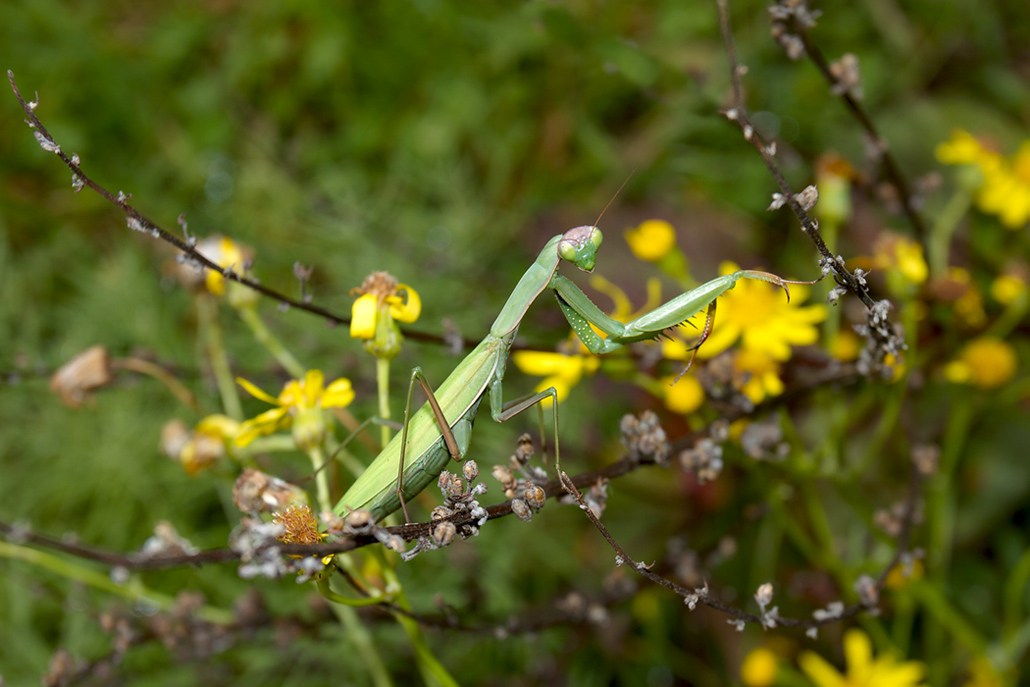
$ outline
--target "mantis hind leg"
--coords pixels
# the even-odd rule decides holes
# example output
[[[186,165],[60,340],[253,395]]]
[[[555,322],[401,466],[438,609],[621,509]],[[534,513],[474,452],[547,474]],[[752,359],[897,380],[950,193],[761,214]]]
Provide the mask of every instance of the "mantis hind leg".
[[[556,458],[556,469],[560,475],[561,470],[560,461],[560,450],[558,434],[558,402],[556,389],[552,386],[542,391],[504,404],[500,403],[501,391],[499,380],[491,388],[491,404],[492,410],[500,407],[500,411],[495,411],[492,416],[496,422],[505,422],[515,416],[535,405],[539,408],[541,428],[543,424],[543,408],[541,402],[547,398],[552,398],[554,443]],[[546,462],[546,439],[545,432],[541,431],[543,456]]]
[[[432,389],[419,367],[412,368],[409,384],[409,389],[405,408],[396,491],[406,523],[411,522],[406,506],[403,490],[403,480],[405,464],[405,454],[408,441],[407,437],[411,414],[411,410],[416,378],[423,390],[441,431],[444,442],[451,457],[455,460],[460,460],[462,456],[457,442]]]

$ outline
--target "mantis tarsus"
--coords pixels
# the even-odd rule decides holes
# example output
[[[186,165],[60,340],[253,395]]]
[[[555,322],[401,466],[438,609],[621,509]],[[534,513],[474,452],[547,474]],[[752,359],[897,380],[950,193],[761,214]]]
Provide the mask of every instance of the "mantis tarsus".
[[[653,339],[707,308],[709,317],[694,350],[704,342],[710,330],[716,299],[742,278],[766,281],[786,289],[789,282],[769,273],[741,270],[715,279],[673,299],[653,311],[625,324],[608,317],[570,280],[556,273],[562,259],[588,272],[593,270],[602,235],[597,226],[581,226],[551,238],[516,286],[485,337],[440,386],[434,396],[419,367],[412,369],[404,428],[389,443],[337,503],[335,510],[341,516],[351,509],[367,509],[377,521],[403,507],[407,518],[405,501],[417,495],[439,475],[451,457],[459,461],[468,451],[473,421],[483,397],[489,394],[493,419],[501,423],[548,397],[557,400],[554,387],[504,405],[502,397],[502,385],[508,353],[518,328],[530,305],[546,288],[554,289],[560,306],[573,329],[593,354],[609,353],[629,343]],[[412,417],[410,411],[415,380],[419,380],[429,399]],[[557,441],[557,407],[555,403],[555,459],[560,471],[560,454]],[[598,336],[591,324],[604,333],[605,337]]]

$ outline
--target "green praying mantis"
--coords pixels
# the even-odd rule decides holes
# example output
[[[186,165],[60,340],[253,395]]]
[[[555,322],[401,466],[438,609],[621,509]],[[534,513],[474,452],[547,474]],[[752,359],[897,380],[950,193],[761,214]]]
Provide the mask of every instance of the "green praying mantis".
[[[603,355],[630,343],[658,338],[663,332],[682,323],[707,308],[707,320],[694,350],[694,355],[711,331],[716,299],[743,278],[770,282],[786,290],[789,282],[769,273],[745,270],[724,275],[676,297],[651,312],[625,324],[606,315],[570,280],[556,272],[561,261],[571,262],[583,271],[592,272],[603,234],[596,226],[579,226],[550,239],[514,289],[487,334],[433,393],[419,367],[412,369],[404,425],[337,503],[334,511],[341,516],[353,509],[367,509],[377,521],[402,508],[408,521],[406,503],[439,476],[450,458],[461,460],[468,451],[473,421],[484,397],[489,394],[492,418],[501,423],[549,397],[553,399],[556,465],[560,471],[560,453],[557,436],[557,392],[553,388],[504,404],[502,386],[508,354],[519,326],[529,307],[545,289],[552,289],[567,320],[590,352]],[[410,410],[415,381],[419,381],[429,400],[412,416]],[[604,333],[599,336],[590,325]]]

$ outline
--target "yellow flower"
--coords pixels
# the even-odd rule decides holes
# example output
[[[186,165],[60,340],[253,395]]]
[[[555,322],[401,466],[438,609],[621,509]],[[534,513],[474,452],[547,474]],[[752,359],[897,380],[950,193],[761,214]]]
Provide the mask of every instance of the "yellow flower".
[[[752,650],[746,655],[741,667],[741,680],[746,687],[769,687],[775,680],[778,664],[777,655],[771,650],[764,647],[759,647]]]
[[[833,339],[829,346],[829,350],[833,357],[843,362],[850,362],[857,359],[861,351],[862,344],[861,340],[853,330],[849,329],[841,329]]]
[[[819,338],[816,325],[827,317],[826,307],[821,304],[805,306],[800,305],[807,297],[809,289],[803,286],[791,286],[789,303],[783,291],[769,283],[742,278],[734,288],[724,293],[719,300],[717,314],[711,335],[708,340],[698,351],[698,358],[709,359],[726,350],[740,338],[743,349],[765,353],[778,362],[791,358],[791,345],[810,345]],[[662,347],[668,357],[675,359],[687,359],[689,355],[683,342],[678,342],[677,346]],[[721,265],[720,274],[729,274],[739,269],[734,263],[726,262]],[[704,312],[692,318],[692,322],[704,323]]]
[[[987,658],[983,656],[978,656],[970,663],[969,670],[969,677],[962,687],[1003,687],[1006,683],[1002,675],[998,672]]]
[[[664,402],[668,409],[678,414],[687,415],[697,410],[703,402],[705,397],[704,389],[698,380],[693,375],[689,374],[684,376],[674,384],[675,376],[670,376],[660,380],[665,391]]]
[[[558,403],[562,402],[568,395],[571,389],[586,375],[592,375],[600,366],[599,358],[588,353],[583,345],[577,341],[573,344],[569,341],[572,346],[578,345],[578,351],[561,352],[517,351],[512,355],[512,360],[516,367],[526,374],[545,377],[536,387],[534,392],[540,392],[551,387],[555,387]],[[548,398],[544,403],[545,407],[550,402]],[[571,348],[567,345],[562,348]]]
[[[421,314],[421,300],[417,292],[409,286],[399,282],[387,272],[374,272],[366,278],[361,286],[354,289],[350,293],[359,295],[352,308],[351,337],[365,341],[365,349],[379,358],[393,358],[399,353],[402,340],[401,334],[396,322],[414,323]]]
[[[1023,228],[1030,220],[1030,141],[1024,141],[1011,159],[1007,159],[998,153],[987,148],[966,131],[956,130],[949,141],[938,146],[936,153],[939,161],[953,165],[968,165],[978,169],[982,177],[976,196],[976,204],[983,212],[997,216],[1003,225],[1010,229]]]
[[[768,396],[777,396],[783,393],[784,385],[779,375],[780,371],[780,363],[765,351],[742,349],[734,358],[735,384],[753,403],[759,403]]]
[[[885,580],[884,585],[887,589],[895,590],[899,590],[905,587],[911,581],[921,579],[924,575],[925,570],[921,560],[917,559],[907,565],[903,563],[898,563],[890,570]]]
[[[626,230],[624,235],[628,245],[637,258],[651,262],[657,262],[670,253],[676,245],[675,230],[668,221],[651,219],[645,221],[635,228]]]
[[[303,449],[321,442],[320,434],[324,435],[324,420],[319,427],[322,408],[345,407],[351,403],[355,395],[349,380],[341,377],[324,388],[324,376],[320,370],[309,370],[302,381],[292,380],[286,384],[277,398],[269,395],[245,379],[237,378],[237,382],[253,396],[277,407],[242,423],[234,442],[236,446],[245,447],[260,436],[271,434],[294,425],[295,420],[300,420],[300,427],[295,427],[294,438]],[[301,433],[298,437],[298,428]]]
[[[891,232],[883,232],[876,242],[870,267],[886,271],[887,275],[887,283],[893,292],[903,295],[911,295],[916,287],[926,282],[929,274],[929,269],[924,257],[924,250],[921,244]]]
[[[1026,293],[1027,287],[1027,282],[1023,276],[1015,272],[1008,272],[998,276],[992,283],[990,291],[993,298],[999,303],[1006,306],[1010,306]]]
[[[920,685],[926,667],[922,663],[914,661],[900,661],[894,656],[873,657],[871,640],[862,630],[852,629],[844,634],[844,650],[847,666],[847,673],[843,674],[816,653],[809,651],[802,653],[798,660],[799,666],[809,679],[819,687],[916,687]]]
[[[999,339],[984,336],[974,340],[964,348],[959,357],[947,365],[944,370],[945,378],[952,383],[973,385],[986,389],[992,389],[1003,385],[1014,377],[1018,364],[1016,352],[1011,345]]]

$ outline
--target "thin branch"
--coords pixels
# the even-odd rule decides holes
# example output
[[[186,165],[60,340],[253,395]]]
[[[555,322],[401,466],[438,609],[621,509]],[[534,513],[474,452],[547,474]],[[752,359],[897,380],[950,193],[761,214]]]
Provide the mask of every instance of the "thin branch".
[[[740,128],[744,138],[758,153],[780,190],[779,202],[789,205],[801,224],[802,229],[814,243],[821,257],[819,262],[824,275],[832,273],[839,287],[856,295],[868,309],[866,333],[869,337],[869,345],[863,354],[869,358],[861,363],[868,371],[877,370],[885,374],[891,370],[884,362],[888,355],[899,356],[906,346],[900,328],[889,321],[888,313],[892,306],[889,300],[875,301],[862,272],[849,272],[842,257],[832,255],[819,231],[818,223],[809,216],[803,200],[812,208],[816,197],[803,199],[801,194],[794,194],[775,159],[776,141],[764,142],[751,122],[743,100],[742,75],[745,71],[739,64],[734,44],[729,15],[728,0],[717,0],[720,27],[725,44],[730,65],[733,100],[732,105],[723,115]]]
[[[917,240],[923,241],[927,234],[925,224],[916,209],[916,202],[904,177],[892,154],[886,141],[878,132],[871,118],[860,103],[848,89],[843,89],[840,94],[848,109],[866,132],[879,152],[888,178],[898,194],[903,211],[913,227]],[[838,86],[838,80],[826,59],[818,47],[812,41],[807,27],[796,21],[790,21],[795,35],[799,37],[806,53],[831,86]]]
[[[295,299],[262,284],[258,281],[238,273],[231,268],[224,268],[206,257],[197,250],[194,236],[184,240],[162,228],[140,212],[128,202],[130,196],[121,192],[113,194],[84,173],[77,156],[68,156],[47,130],[35,113],[37,102],[26,102],[16,84],[13,71],[8,70],[7,74],[11,87],[27,118],[26,122],[33,131],[42,148],[57,155],[72,172],[76,191],[85,185],[116,206],[125,213],[129,227],[170,244],[181,252],[188,261],[216,272],[288,307],[298,309],[315,315],[334,325],[349,325],[350,317],[334,313],[310,302],[310,295],[306,294],[300,299]],[[445,337],[415,330],[404,329],[405,336],[416,340],[446,344],[454,337]],[[478,342],[462,339],[464,348],[471,348]]]

